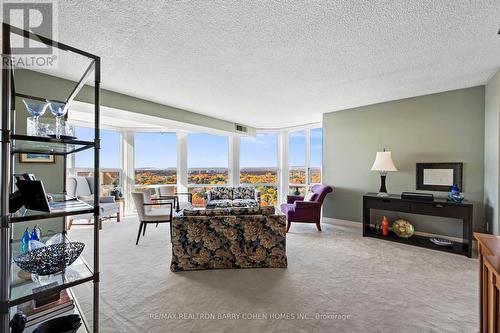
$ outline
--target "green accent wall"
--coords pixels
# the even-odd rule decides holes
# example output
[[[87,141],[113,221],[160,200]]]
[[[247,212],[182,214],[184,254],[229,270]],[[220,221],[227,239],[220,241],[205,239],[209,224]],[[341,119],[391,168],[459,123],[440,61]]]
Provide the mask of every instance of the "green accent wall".
[[[379,173],[370,171],[377,151],[386,148],[392,152],[394,162],[399,171],[387,174],[387,188],[390,193],[399,194],[404,191],[416,191],[416,162],[464,162],[463,189],[465,197],[474,204],[474,230],[484,230],[483,210],[484,164],[485,90],[484,86],[470,88],[405,99],[323,114],[323,182],[334,187],[334,193],[328,196],[324,208],[324,216],[334,218],[362,222],[362,195],[366,192],[378,192],[380,184]],[[461,223],[453,220],[436,221],[420,215],[414,222],[417,230],[432,233],[447,232],[450,236],[461,237],[462,233]],[[446,196],[447,192],[434,192],[434,196]]]
[[[488,82],[485,89],[485,148],[484,146],[485,156],[484,163],[485,169],[484,194],[485,216],[485,220],[489,227],[488,231],[494,234],[498,235],[500,230],[499,223],[499,218],[500,214],[499,209],[499,166],[499,152],[500,148],[499,143],[500,138],[499,134],[500,122],[500,70]]]

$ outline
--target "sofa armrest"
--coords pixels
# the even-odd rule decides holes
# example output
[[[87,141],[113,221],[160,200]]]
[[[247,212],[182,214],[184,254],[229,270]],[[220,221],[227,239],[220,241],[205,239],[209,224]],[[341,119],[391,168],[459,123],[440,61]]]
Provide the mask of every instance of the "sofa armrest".
[[[206,200],[207,203],[211,201],[211,196],[212,198],[211,194],[212,190],[208,190],[210,191],[205,192],[205,196]]]
[[[115,201],[115,197],[113,196],[101,196],[103,197],[99,197],[99,202],[102,203],[114,203]]]
[[[297,209],[316,209],[321,208],[321,204],[320,202],[310,201],[295,201],[295,203],[294,204]]]
[[[260,190],[259,192],[256,188],[255,190],[255,200],[260,204],[261,199],[261,195]]]
[[[287,202],[288,204],[292,204],[296,202],[297,201],[303,201],[304,199],[304,197],[302,196],[291,195],[287,195]]]

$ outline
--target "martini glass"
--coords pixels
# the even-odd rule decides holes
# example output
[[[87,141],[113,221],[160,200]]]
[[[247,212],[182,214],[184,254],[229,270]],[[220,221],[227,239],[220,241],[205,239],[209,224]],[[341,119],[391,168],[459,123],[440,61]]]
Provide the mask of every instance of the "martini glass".
[[[39,117],[43,115],[45,112],[48,104],[47,102],[29,99],[22,99],[23,102],[28,112],[33,118],[32,126],[33,128],[33,135],[38,137],[39,133],[39,128],[38,121]]]
[[[61,134],[62,131],[61,118],[65,115],[67,111],[65,103],[53,101],[49,101],[49,108],[51,112],[56,118],[56,129],[55,134],[57,139],[59,139],[62,133]]]

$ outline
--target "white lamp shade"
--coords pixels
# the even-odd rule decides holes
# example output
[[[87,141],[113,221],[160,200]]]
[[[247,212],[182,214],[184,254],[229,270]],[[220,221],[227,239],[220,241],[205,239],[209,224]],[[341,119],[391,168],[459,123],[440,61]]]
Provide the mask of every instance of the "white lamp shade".
[[[393,162],[390,151],[385,151],[383,152],[377,152],[375,161],[371,169],[371,171],[381,171],[385,172],[392,171],[398,171]]]

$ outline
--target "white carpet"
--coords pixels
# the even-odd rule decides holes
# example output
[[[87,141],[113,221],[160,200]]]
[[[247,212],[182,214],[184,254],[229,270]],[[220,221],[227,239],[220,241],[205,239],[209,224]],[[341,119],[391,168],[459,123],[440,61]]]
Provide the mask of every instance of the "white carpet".
[[[274,269],[218,270],[172,273],[169,269],[171,250],[168,225],[150,226],[138,246],[134,245],[138,224],[136,217],[126,217],[120,224],[107,220],[101,233],[101,332],[273,332],[277,331],[296,332],[478,332],[478,261],[461,256],[362,237],[360,228],[323,224],[323,232],[317,232],[314,225],[293,224],[287,240],[288,269]],[[70,237],[89,244],[93,232],[85,228],[72,229]],[[77,294],[84,307],[88,308],[90,299],[90,285],[77,289]],[[84,255],[90,259],[92,247],[88,246]]]

